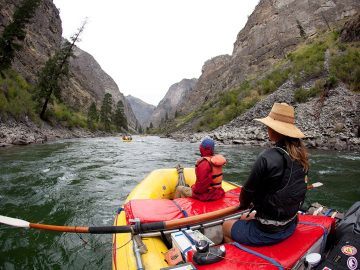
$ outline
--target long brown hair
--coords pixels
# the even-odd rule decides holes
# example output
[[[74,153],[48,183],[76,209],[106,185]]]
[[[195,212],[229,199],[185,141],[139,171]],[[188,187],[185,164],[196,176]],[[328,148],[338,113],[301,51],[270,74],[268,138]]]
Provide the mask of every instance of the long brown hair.
[[[290,156],[293,160],[296,160],[300,162],[306,172],[309,170],[309,165],[308,154],[307,150],[305,146],[301,140],[297,138],[293,138],[285,136],[284,135],[284,139],[285,145]]]

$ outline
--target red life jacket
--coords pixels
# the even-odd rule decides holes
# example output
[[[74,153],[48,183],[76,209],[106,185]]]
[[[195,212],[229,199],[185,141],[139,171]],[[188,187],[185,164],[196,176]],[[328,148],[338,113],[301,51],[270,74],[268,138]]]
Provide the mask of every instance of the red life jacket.
[[[198,160],[196,164],[196,168],[198,165],[198,164],[204,160],[206,160],[210,163],[212,170],[212,182],[209,188],[209,190],[219,188],[221,188],[221,184],[223,179],[223,175],[222,168],[225,163],[226,163],[226,159],[221,155],[215,155],[213,156],[203,157]]]

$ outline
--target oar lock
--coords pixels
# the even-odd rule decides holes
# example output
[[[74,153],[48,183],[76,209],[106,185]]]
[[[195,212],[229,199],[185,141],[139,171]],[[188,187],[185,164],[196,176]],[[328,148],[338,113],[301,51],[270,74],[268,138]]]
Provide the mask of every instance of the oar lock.
[[[148,252],[148,250],[146,246],[142,240],[141,236],[137,234],[138,235],[133,235],[133,239],[135,242],[140,253],[140,254],[144,254]]]
[[[142,231],[140,219],[138,218],[133,218],[135,219],[131,219],[128,221],[132,223],[135,224],[130,226],[131,232],[134,235],[140,233]]]
[[[225,258],[226,252],[224,244],[219,247],[209,247],[209,243],[205,240],[201,240],[196,243],[200,246],[196,245],[197,252],[195,252],[192,259],[196,264],[201,265],[211,264],[217,262]],[[207,242],[207,246],[205,243],[199,243],[202,242]]]

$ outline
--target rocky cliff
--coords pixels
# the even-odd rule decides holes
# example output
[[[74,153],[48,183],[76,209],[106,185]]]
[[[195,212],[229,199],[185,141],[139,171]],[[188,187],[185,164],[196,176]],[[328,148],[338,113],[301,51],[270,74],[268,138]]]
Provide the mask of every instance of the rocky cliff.
[[[142,127],[145,128],[152,114],[156,107],[153,105],[147,103],[137,98],[130,95],[129,95],[125,97],[128,102],[130,105],[137,119]]]
[[[306,136],[305,143],[309,148],[332,149],[337,150],[360,150],[360,95],[348,90],[345,85],[341,84],[335,88],[330,90],[326,99],[322,104],[321,98],[313,98],[309,102],[297,104],[294,100],[294,83],[290,80],[267,98],[259,102],[251,109],[228,124],[217,129],[210,135],[225,143],[230,143],[250,145],[260,145],[268,143],[268,138],[265,126],[252,119],[265,117],[269,113],[274,102],[285,102],[289,104],[295,104],[296,118],[297,126],[303,131]],[[309,82],[306,87],[311,87],[314,82]]]
[[[164,98],[161,100],[148,121],[147,126],[149,126],[151,122],[154,127],[158,127],[163,122],[169,120],[174,119],[176,112],[182,110],[180,102],[184,100],[184,97],[193,92],[193,89],[196,84],[197,79],[193,78],[194,79],[184,79],[181,81],[172,85],[167,92]]]
[[[290,80],[283,85],[275,92],[271,94],[265,99],[259,102],[252,108],[245,113],[228,124],[210,132],[184,135],[183,133],[172,134],[174,138],[194,141],[198,141],[206,135],[210,136],[220,142],[226,144],[257,145],[265,145],[269,143],[266,127],[253,119],[265,117],[269,113],[274,102],[285,102],[289,104],[295,104],[295,117],[296,125],[303,131],[306,136],[304,140],[307,147],[311,148],[341,150],[360,150],[360,95],[350,91],[342,84],[329,91],[326,101],[322,103],[319,98],[313,98],[309,102],[298,104],[294,103],[294,83]],[[306,87],[311,87],[314,82],[309,82]]]
[[[28,82],[33,83],[35,80],[37,73],[47,60],[60,45],[62,41],[62,32],[61,21],[58,10],[53,4],[52,0],[43,0],[36,11],[35,16],[31,19],[30,23],[26,25],[26,36],[21,50],[17,52],[12,67],[22,75]],[[0,34],[2,33],[4,28],[8,25],[16,9],[22,2],[22,0],[0,0]]]
[[[298,43],[302,41],[302,37],[299,30],[300,26],[305,32],[306,36],[310,37],[317,32],[328,28],[357,13],[360,9],[360,0],[261,0],[249,18],[245,27],[240,31],[234,44],[233,52],[231,56],[223,56],[215,57],[203,66],[202,73],[193,91],[184,97],[181,103],[182,113],[189,113],[203,104],[207,99],[212,98],[223,91],[227,91],[237,85],[249,75],[254,73],[261,74],[260,71],[265,71],[279,59],[284,58],[288,52],[292,51]]]
[[[179,132],[171,134],[175,138],[180,138],[184,140],[198,141],[207,134],[225,144],[260,145],[264,145],[269,143],[266,128],[260,123],[253,121],[253,119],[267,116],[274,102],[285,102],[294,106],[296,113],[296,124],[305,133],[306,137],[304,141],[308,148],[313,148],[339,150],[353,150],[360,151],[360,96],[359,92],[349,90],[351,85],[340,82],[336,85],[332,86],[327,89],[319,96],[313,97],[304,102],[298,102],[295,97],[296,92],[300,87],[309,91],[319,82],[319,78],[311,79],[305,81],[300,85],[294,82],[292,76],[275,91],[269,95],[265,96],[250,109],[227,124],[209,132],[192,134],[189,125]],[[339,33],[339,54],[345,54],[341,48],[348,45],[352,47],[358,58],[358,52],[360,37],[359,24],[360,26],[360,12],[358,14],[341,23],[342,27],[338,27]],[[323,71],[320,77],[324,80],[329,79],[331,58],[336,57],[336,53],[332,52],[329,48],[324,54]],[[355,74],[359,72],[359,61],[349,72]],[[340,14],[353,14],[353,10],[351,5],[347,6],[351,12],[345,12]],[[332,26],[330,20],[326,22]],[[348,65],[352,61],[357,60],[349,60]],[[311,39],[306,42],[311,43]],[[270,56],[270,60],[275,59]]]
[[[74,56],[70,62],[70,75],[68,79],[64,84],[62,96],[66,97],[66,101],[70,106],[79,110],[86,114],[92,102],[96,103],[99,110],[101,106],[105,93],[111,93],[113,100],[115,106],[120,99],[124,105],[124,111],[128,121],[129,128],[133,130],[139,125],[131,106],[120,91],[114,80],[105,72],[94,58],[88,53],[78,48],[74,49]]]
[[[118,100],[122,100],[124,104],[126,117],[127,117],[130,130],[135,130],[139,124],[130,106],[112,78],[102,70],[100,66],[92,56],[78,48],[75,49],[75,58],[71,59],[70,64],[70,75],[68,79],[62,83],[62,97],[64,102],[73,108],[82,112],[86,113],[91,103],[95,101],[99,110],[105,93],[109,93],[113,96],[114,106]],[[39,72],[51,55],[60,47],[62,40],[62,32],[61,21],[58,10],[52,0],[43,0],[37,10],[35,15],[26,27],[26,36],[21,50],[17,52],[12,65],[12,68],[22,75],[29,83],[34,83]],[[22,2],[21,0],[0,0],[0,35],[11,19],[16,9]]]

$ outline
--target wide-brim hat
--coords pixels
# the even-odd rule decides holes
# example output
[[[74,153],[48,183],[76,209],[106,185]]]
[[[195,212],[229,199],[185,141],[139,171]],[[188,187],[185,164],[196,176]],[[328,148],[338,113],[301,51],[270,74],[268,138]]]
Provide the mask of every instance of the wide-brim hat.
[[[274,103],[274,104],[268,116],[264,118],[254,119],[255,120],[261,122],[275,131],[283,135],[294,138],[304,138],[305,136],[301,130],[295,126],[295,113],[293,107],[285,103]]]

